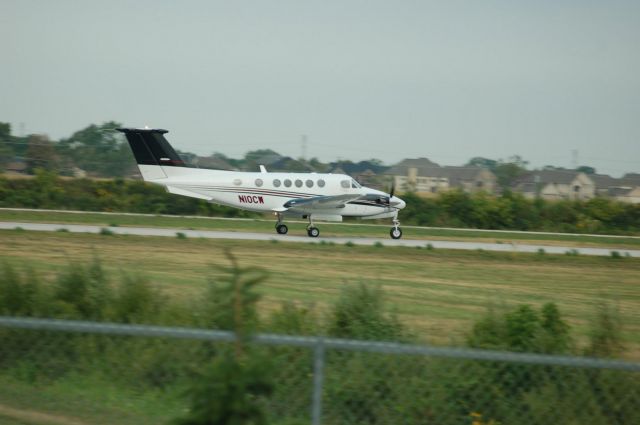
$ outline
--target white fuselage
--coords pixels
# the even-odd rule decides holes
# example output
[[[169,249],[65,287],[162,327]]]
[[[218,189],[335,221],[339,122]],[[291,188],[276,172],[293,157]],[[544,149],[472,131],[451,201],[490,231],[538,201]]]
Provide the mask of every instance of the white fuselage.
[[[393,198],[396,203],[395,208],[371,201],[357,201],[347,202],[342,209],[331,208],[324,211],[315,208],[309,211],[302,207],[291,210],[283,209],[283,204],[293,199],[305,199],[323,196],[331,196],[357,194],[387,196],[384,192],[361,186],[349,176],[342,174],[259,172],[243,172],[147,165],[139,165],[140,169],[145,180],[165,186],[169,192],[203,199],[210,202],[256,212],[272,212],[300,216],[311,215],[320,220],[340,221],[343,216],[367,218],[385,218],[394,217],[399,209],[404,208],[404,202],[398,198]]]

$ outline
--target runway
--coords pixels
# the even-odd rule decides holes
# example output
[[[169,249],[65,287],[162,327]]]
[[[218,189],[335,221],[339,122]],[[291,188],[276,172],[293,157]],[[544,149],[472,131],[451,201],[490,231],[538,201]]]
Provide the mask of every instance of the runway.
[[[372,246],[378,244],[385,246],[416,247],[425,247],[429,245],[436,249],[483,250],[487,251],[508,252],[537,253],[540,249],[549,254],[565,254],[569,252],[576,252],[581,255],[600,256],[610,256],[612,251],[618,251],[620,255],[640,258],[640,250],[610,247],[606,248],[524,244],[516,243],[493,243],[466,241],[424,240],[407,239],[393,240],[389,238],[331,237],[310,238],[306,236],[284,235],[261,233],[196,230],[187,230],[175,228],[130,227],[107,227],[113,234],[145,236],[176,237],[177,233],[182,233],[189,238],[226,239],[240,240],[275,241],[298,243],[326,243],[345,244],[350,242],[356,245],[365,245]],[[105,226],[69,224],[10,222],[0,221],[0,229],[8,230],[19,228],[31,231],[46,231],[51,232],[63,229],[73,233],[100,233]]]

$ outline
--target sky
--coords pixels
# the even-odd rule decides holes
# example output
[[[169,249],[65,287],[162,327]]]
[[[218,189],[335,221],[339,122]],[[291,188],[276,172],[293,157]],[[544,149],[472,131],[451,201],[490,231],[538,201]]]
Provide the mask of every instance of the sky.
[[[378,158],[388,165],[409,157],[426,157],[443,165],[462,165],[475,156],[497,159],[520,155],[534,167],[588,165],[615,176],[640,170],[640,1],[543,0],[535,1],[387,1],[313,0],[241,1],[0,0],[0,122],[10,122],[15,134],[42,133],[57,141],[87,126],[114,120],[127,126],[165,128],[175,149],[207,155],[217,151],[236,158],[253,149],[269,148],[286,155],[324,160]]]

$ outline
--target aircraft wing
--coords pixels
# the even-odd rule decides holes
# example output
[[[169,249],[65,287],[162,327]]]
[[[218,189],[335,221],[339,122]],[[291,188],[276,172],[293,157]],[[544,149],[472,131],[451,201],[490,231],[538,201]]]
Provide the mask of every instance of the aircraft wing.
[[[320,196],[303,199],[291,199],[283,204],[283,211],[291,211],[310,212],[314,210],[323,210],[323,211],[343,208],[346,203],[360,198],[362,196],[358,194],[343,194],[345,195],[327,196]]]

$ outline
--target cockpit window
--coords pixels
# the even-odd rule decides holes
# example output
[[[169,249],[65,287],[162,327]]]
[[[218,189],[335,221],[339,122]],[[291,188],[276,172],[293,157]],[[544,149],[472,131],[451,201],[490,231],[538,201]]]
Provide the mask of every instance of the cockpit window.
[[[351,187],[350,181],[348,180],[343,180],[341,181],[341,185],[343,188],[347,188],[347,189]]]
[[[351,187],[354,188],[360,188],[362,187],[356,180],[352,179],[351,182]]]

